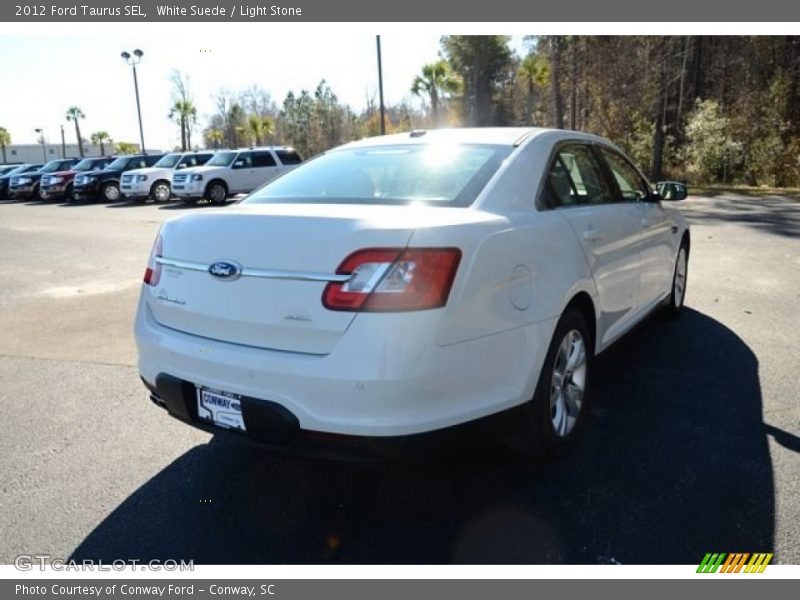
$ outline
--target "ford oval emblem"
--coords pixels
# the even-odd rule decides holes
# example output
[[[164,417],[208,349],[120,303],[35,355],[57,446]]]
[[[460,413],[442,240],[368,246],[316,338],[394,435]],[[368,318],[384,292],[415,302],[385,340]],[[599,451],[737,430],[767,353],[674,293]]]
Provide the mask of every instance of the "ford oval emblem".
[[[209,266],[208,271],[212,276],[226,280],[236,280],[241,274],[242,268],[239,264],[229,261],[218,261],[213,263]]]

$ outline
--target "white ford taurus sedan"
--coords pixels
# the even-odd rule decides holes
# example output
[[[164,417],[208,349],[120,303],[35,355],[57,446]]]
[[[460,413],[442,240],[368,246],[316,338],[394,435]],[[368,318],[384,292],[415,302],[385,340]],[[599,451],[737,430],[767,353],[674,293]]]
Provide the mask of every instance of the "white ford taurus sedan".
[[[656,309],[678,316],[684,300],[690,242],[688,226],[679,214],[666,209],[659,193],[621,151],[605,139],[572,131],[500,128],[419,131],[357,141],[328,151],[249,195],[239,205],[167,220],[156,239],[145,273],[135,326],[140,372],[153,401],[173,416],[211,432],[226,430],[274,447],[301,448],[306,440],[413,441],[494,415],[514,414],[512,439],[527,450],[546,457],[561,454],[573,443],[587,412],[594,357]],[[669,199],[684,199],[687,188],[669,181]]]

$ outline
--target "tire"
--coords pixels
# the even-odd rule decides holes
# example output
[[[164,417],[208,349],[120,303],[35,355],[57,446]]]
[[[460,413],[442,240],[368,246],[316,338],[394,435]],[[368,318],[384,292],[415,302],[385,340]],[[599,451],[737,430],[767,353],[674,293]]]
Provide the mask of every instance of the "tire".
[[[150,195],[154,202],[160,203],[169,201],[172,195],[170,185],[167,181],[161,180],[155,182],[151,188]]]
[[[512,436],[509,441],[514,449],[537,459],[552,459],[562,456],[572,448],[584,427],[590,403],[591,379],[593,360],[593,338],[583,314],[577,308],[568,308],[563,314],[556,327],[544,361],[533,397],[523,408],[520,419]]]
[[[213,181],[206,187],[206,197],[215,205],[224,205],[228,195],[227,187],[221,181]]]
[[[121,198],[121,192],[118,184],[114,182],[109,182],[104,184],[102,190],[102,194],[105,201],[110,202],[118,202]]]
[[[70,184],[65,188],[64,195],[64,199],[66,202],[70,202],[75,201],[75,199],[73,195],[73,188],[72,184]]]
[[[673,279],[671,291],[664,312],[668,318],[677,318],[681,314],[685,300],[686,286],[688,279],[688,245],[685,240],[681,244],[678,253],[673,274]]]
[[[35,194],[38,200],[42,202],[46,202],[48,201],[48,197],[44,195],[42,188],[40,186],[36,189]]]

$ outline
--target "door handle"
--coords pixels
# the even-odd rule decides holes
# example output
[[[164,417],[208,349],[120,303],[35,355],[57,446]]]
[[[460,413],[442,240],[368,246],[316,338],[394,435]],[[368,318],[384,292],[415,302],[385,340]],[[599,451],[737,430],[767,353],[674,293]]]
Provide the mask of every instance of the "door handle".
[[[598,230],[592,227],[589,227],[583,231],[583,236],[584,240],[589,241],[599,241],[602,237]]]
[[[676,225],[672,225],[671,228],[671,232],[674,234],[678,233],[679,227]]]

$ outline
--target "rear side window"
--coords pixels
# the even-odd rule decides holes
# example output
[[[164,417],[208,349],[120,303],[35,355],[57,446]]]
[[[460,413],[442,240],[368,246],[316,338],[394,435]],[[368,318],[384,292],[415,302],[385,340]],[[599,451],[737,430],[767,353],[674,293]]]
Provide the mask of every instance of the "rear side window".
[[[605,148],[601,148],[600,152],[607,163],[621,193],[623,200],[630,201],[638,201],[644,199],[651,193],[648,185],[632,164],[623,157],[617,153]]]
[[[276,153],[280,161],[284,165],[293,165],[301,163],[302,159],[299,154],[295,151],[291,150],[277,150]]]
[[[548,173],[546,182],[542,192],[541,204],[548,208],[609,203],[614,201],[614,194],[610,185],[603,173],[602,167],[589,145],[569,144],[559,148]]]
[[[253,152],[253,167],[272,167],[277,165],[274,158],[270,152]]]

